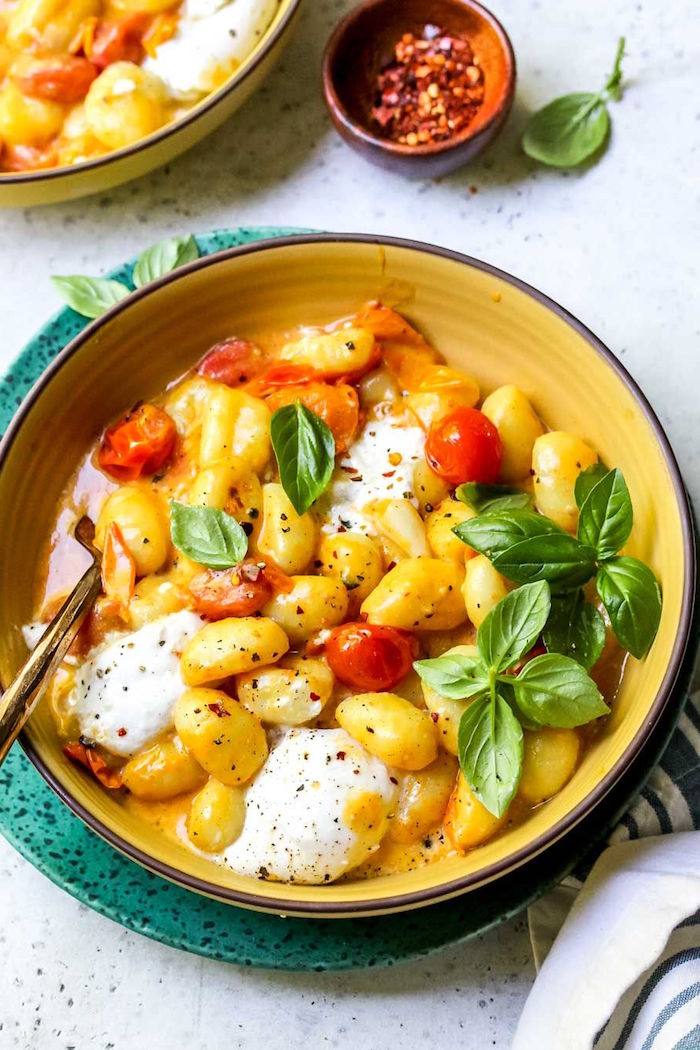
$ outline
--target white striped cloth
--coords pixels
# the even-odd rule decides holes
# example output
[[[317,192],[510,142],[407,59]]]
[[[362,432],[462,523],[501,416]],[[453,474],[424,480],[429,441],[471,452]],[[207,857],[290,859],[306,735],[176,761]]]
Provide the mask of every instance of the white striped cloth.
[[[538,975],[519,1022],[512,1050],[700,1050],[700,691],[690,696],[665,754],[636,801],[609,837],[608,846],[582,878],[569,878],[529,910],[529,923]]]

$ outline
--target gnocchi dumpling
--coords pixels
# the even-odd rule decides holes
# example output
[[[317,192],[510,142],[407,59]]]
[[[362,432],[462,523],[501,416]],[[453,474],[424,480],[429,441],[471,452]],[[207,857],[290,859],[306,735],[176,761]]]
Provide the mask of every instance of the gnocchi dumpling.
[[[85,98],[85,110],[87,122],[95,137],[105,146],[111,149],[117,149],[128,146],[151,134],[164,124],[166,119],[166,93],[164,84],[157,77],[131,62],[121,61],[107,66],[91,85]]]

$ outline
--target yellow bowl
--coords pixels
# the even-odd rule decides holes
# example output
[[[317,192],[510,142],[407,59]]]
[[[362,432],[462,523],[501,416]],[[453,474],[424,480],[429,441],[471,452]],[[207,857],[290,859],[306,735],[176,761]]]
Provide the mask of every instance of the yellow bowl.
[[[61,755],[48,707],[40,704],[24,735],[24,747],[38,769],[69,806],[105,839],[142,864],[185,886],[224,900],[286,914],[349,915],[392,911],[437,901],[479,886],[526,862],[564,834],[599,803],[649,738],[678,679],[688,642],[695,582],[695,550],[688,502],[673,454],[652,409],[621,365],[587,329],[544,295],[490,266],[441,249],[406,241],[348,235],[310,235],[258,243],[204,258],[138,292],[86,328],[52,363],[21,407],[0,448],[0,678],[5,685],[26,655],[18,626],[32,617],[33,571],[55,512],[56,502],[76,462],[107,421],[141,397],[152,395],[197,360],[208,346],[233,331],[254,338],[269,328],[328,322],[375,296],[401,310],[453,364],[476,376],[486,391],[504,382],[515,382],[527,392],[550,427],[569,429],[595,446],[605,462],[621,467],[629,486],[637,518],[628,551],[651,564],[663,586],[664,604],[659,633],[645,661],[629,660],[622,688],[602,734],[565,788],[528,819],[475,851],[400,875],[319,887],[277,884],[241,877],[153,832]]]
[[[138,177],[164,164],[196,144],[236,111],[262,83],[288,43],[302,0],[279,0],[279,5],[274,18],[254,49],[232,76],[216,91],[207,96],[180,118],[128,147],[110,152],[101,157],[71,166],[24,173],[0,173],[0,207],[22,207],[55,203],[103,191]]]

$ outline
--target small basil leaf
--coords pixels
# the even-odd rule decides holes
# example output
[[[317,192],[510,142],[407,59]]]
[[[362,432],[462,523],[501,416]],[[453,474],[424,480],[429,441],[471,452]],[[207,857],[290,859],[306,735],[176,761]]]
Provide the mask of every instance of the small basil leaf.
[[[579,510],[582,506],[592,488],[608,473],[608,469],[603,463],[599,462],[580,472],[575,482],[574,493],[576,504]]]
[[[507,701],[499,695],[494,698],[485,697],[474,700],[466,709],[461,718],[458,733],[458,747],[460,766],[469,787],[486,808],[497,817],[503,816],[516,792],[522,771],[523,749],[523,737],[522,728]]]
[[[477,513],[530,508],[533,502],[532,495],[513,487],[491,485],[474,482],[468,482],[459,486],[455,492],[455,497],[467,505]]]
[[[333,472],[335,452],[335,442],[331,431],[319,417],[298,401],[293,405],[287,405],[277,410],[272,416],[270,428],[272,445],[277,459],[282,486],[298,514],[305,513],[327,486]]]
[[[621,556],[605,562],[599,569],[597,577],[597,587],[598,593],[608,613],[613,631],[620,642],[632,655],[640,659],[646,654],[656,635],[661,617],[662,603],[661,591],[653,572],[645,565],[633,557]]]
[[[578,529],[578,538],[580,542],[595,548],[599,559],[605,560],[614,556],[626,542],[631,532],[633,521],[633,511],[632,504],[624,477],[619,469],[612,469],[590,491],[580,510]]]
[[[188,557],[199,564],[215,569],[225,569],[239,564],[247,553],[248,541],[246,533],[235,519],[221,510],[207,507],[193,506],[171,501],[171,538],[174,546]]]
[[[594,574],[596,563],[596,553],[594,549],[582,545],[573,537],[564,533],[530,537],[514,544],[492,558],[493,566],[507,578],[521,584],[547,579],[553,590],[569,590],[581,586]]]
[[[465,543],[480,553],[484,554],[490,558],[528,537],[563,533],[551,520],[532,511],[518,509],[483,514],[463,522],[453,528],[453,532]]]
[[[579,590],[573,594],[552,598],[550,615],[543,632],[543,640],[549,653],[559,653],[575,660],[588,670],[596,663],[602,652],[606,639],[606,626],[603,618],[596,607],[586,601],[582,591]]]
[[[557,167],[574,167],[590,157],[605,141],[609,128],[609,115],[603,98],[598,93],[580,92],[559,97],[535,113],[526,125],[522,141],[523,148],[526,154],[542,163]]]
[[[132,279],[136,289],[146,284],[151,282],[182,265],[199,258],[199,249],[193,235],[175,237],[161,241],[147,249],[141,254],[133,268]]]
[[[513,591],[494,606],[478,629],[477,640],[479,651],[486,667],[501,672],[510,667],[532,648],[547,621],[550,610],[550,590],[548,584],[543,581],[526,585]]]
[[[130,289],[120,282],[106,278],[95,278],[77,275],[69,276],[53,276],[51,280],[58,293],[70,307],[83,316],[90,318],[96,318],[130,294]]]
[[[439,695],[452,699],[466,699],[474,696],[488,688],[489,683],[487,673],[480,659],[476,656],[469,656],[465,654],[453,653],[436,658],[414,662],[413,666],[422,680]]]
[[[517,705],[527,719],[539,725],[560,728],[572,728],[585,724],[610,712],[597,687],[584,668],[574,660],[558,654],[547,654],[535,658],[526,664],[512,683]]]

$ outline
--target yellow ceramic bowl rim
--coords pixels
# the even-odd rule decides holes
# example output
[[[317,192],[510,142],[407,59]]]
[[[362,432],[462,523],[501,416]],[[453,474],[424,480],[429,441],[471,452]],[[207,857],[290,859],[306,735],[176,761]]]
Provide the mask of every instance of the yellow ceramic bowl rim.
[[[182,116],[129,146],[110,151],[103,156],[77,164],[24,173],[0,173],[0,187],[7,185],[27,185],[65,177],[71,174],[95,171],[115,161],[135,154],[142,149],[163,141],[198,119],[202,115],[218,105],[220,101],[251,76],[277,42],[298,12],[302,0],[289,0],[289,5],[276,23],[275,18],[251,53],[221,87],[207,95]]]
[[[528,844],[487,867],[448,882],[439,882],[422,890],[349,902],[299,901],[293,902],[232,889],[188,874],[147,854],[101,822],[52,774],[26,734],[20,735],[20,745],[46,782],[76,815],[112,846],[146,868],[186,888],[223,901],[274,913],[329,917],[401,910],[442,900],[488,882],[519,867],[566,834],[601,802],[649,740],[670,700],[675,686],[686,670],[684,663],[691,637],[697,574],[697,560],[692,512],[678,464],[662,426],[643,392],[618,359],[587,327],[555,301],[523,281],[494,266],[452,250],[409,239],[346,233],[299,235],[269,239],[215,253],[188,264],[133,293],[90,324],[59,353],[27,395],[0,442],[0,469],[33,402],[64,363],[101,328],[137,301],[192,272],[235,257],[293,245],[321,243],[359,243],[395,247],[439,256],[494,276],[536,300],[574,329],[617,374],[633,395],[655,435],[669,471],[682,524],[684,565],[683,598],[674,644],[664,678],[642,727],[618,760],[591,791],[568,814]]]

